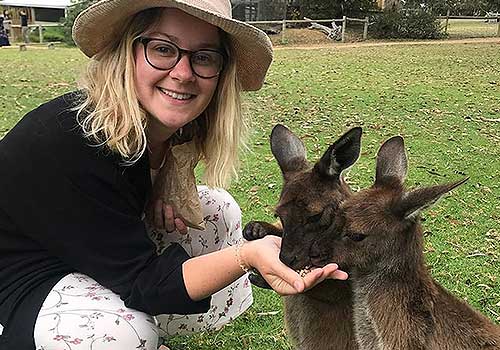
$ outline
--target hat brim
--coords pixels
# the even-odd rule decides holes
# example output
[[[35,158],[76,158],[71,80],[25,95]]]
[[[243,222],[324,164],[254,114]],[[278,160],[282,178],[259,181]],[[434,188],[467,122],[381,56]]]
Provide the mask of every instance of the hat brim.
[[[75,21],[72,34],[75,42],[85,55],[92,57],[101,51],[119,35],[130,18],[141,11],[151,8],[160,7],[176,8],[218,27],[228,34],[232,48],[232,54],[237,66],[237,73],[243,89],[249,91],[257,90],[261,88],[266,74],[273,57],[272,45],[268,36],[262,31],[255,27],[248,24],[222,15],[213,11],[196,7],[182,1],[170,0],[151,0],[147,1],[129,0],[103,0],[91,6],[78,15]]]

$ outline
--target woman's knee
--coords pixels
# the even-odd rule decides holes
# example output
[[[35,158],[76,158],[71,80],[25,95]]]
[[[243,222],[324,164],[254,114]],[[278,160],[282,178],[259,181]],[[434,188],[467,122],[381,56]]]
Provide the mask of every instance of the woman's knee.
[[[234,239],[241,239],[241,220],[242,222],[241,210],[238,204],[231,194],[229,194],[226,190],[217,188],[212,189],[205,186],[198,186],[198,191],[204,215],[204,219],[207,226],[216,225],[220,230],[224,230],[227,235]]]

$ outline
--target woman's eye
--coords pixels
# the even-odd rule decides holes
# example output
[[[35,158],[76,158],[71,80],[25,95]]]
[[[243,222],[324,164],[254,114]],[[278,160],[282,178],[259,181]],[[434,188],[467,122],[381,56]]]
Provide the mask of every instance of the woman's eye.
[[[206,53],[197,53],[197,54],[193,56],[193,61],[195,64],[202,65],[211,65],[214,61],[214,60],[210,54]]]
[[[161,45],[163,46],[158,46],[154,47],[154,51],[158,54],[165,56],[172,56],[176,55],[176,51],[173,47],[165,45]]]
[[[367,236],[363,234],[355,233],[357,234],[351,234],[347,236],[353,241],[358,242],[365,240],[364,239],[368,237]]]

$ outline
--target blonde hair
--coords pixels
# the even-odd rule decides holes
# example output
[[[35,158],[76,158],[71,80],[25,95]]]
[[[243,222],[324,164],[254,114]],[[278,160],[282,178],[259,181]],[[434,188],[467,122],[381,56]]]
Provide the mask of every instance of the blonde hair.
[[[79,121],[86,137],[90,139],[97,145],[104,145],[121,156],[125,164],[132,165],[143,155],[147,148],[146,130],[147,124],[147,113],[139,104],[134,81],[135,67],[134,46],[137,38],[160,19],[162,11],[158,8],[141,11],[128,23],[124,34],[90,60],[86,70],[80,79],[79,86],[85,94],[82,100],[76,108]],[[211,187],[228,187],[231,178],[237,176],[238,154],[240,146],[246,147],[244,138],[247,128],[242,109],[240,95],[242,90],[236,71],[236,63],[231,60],[231,50],[227,36],[221,31],[222,43],[228,54],[229,60],[219,78],[218,85],[213,97],[206,110],[188,126],[195,130],[194,140],[200,153],[200,158],[204,164],[204,182]]]

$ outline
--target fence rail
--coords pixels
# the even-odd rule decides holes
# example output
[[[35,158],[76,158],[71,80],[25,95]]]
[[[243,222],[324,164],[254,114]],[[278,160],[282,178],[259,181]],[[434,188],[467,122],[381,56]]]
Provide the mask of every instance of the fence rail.
[[[43,27],[61,27],[62,25],[63,24],[55,23],[41,23],[37,24],[29,24],[28,27],[32,30],[37,28],[38,30],[39,38],[39,42],[42,43],[44,42],[43,29]],[[15,29],[11,31],[12,39],[12,41],[15,41],[16,37]],[[19,25],[11,25],[12,30],[13,28],[19,29],[19,33],[21,30],[21,26]]]

